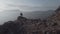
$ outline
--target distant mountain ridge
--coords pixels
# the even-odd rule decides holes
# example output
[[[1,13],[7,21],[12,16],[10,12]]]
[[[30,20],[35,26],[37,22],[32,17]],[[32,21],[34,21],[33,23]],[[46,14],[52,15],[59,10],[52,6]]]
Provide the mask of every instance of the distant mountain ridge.
[[[29,12],[25,14],[24,13],[25,17],[27,17],[30,18],[28,17],[33,18],[40,18],[44,19],[51,15],[55,13],[54,10],[50,10],[46,11],[37,11]]]

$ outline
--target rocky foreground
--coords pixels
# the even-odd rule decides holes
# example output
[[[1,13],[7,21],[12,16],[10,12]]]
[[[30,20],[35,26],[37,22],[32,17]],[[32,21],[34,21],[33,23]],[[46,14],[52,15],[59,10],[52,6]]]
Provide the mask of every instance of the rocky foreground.
[[[0,25],[0,34],[60,34],[60,6],[56,11],[55,9],[55,14],[54,14],[46,19],[43,20],[39,19],[28,19],[24,17],[20,16],[16,19],[18,20],[5,22],[3,25]]]

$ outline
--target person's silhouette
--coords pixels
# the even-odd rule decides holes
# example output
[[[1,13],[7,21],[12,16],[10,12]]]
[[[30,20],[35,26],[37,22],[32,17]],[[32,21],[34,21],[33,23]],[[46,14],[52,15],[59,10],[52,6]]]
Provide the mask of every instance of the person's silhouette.
[[[23,15],[23,13],[20,13],[21,18]]]

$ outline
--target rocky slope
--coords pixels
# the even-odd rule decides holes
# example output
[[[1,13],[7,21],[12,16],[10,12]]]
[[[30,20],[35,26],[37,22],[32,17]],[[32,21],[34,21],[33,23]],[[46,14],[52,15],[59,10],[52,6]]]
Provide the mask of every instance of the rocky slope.
[[[37,23],[33,22],[35,23],[28,25],[23,26],[26,27],[25,29],[27,33],[28,34],[33,34],[31,33],[36,34],[48,34],[46,33],[51,34],[60,34],[60,6],[59,8],[55,10],[55,14],[53,14],[53,15],[48,17],[47,19],[41,21],[35,22]]]

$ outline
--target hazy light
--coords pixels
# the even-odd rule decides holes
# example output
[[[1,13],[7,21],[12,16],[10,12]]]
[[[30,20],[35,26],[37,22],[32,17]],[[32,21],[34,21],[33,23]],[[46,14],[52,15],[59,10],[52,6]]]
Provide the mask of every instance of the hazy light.
[[[53,9],[52,10],[56,8],[56,7],[60,5],[60,0],[44,0],[46,1],[42,0],[0,0],[0,11],[7,10],[11,10],[18,9],[22,11],[35,11],[39,10],[37,11],[42,10],[48,10],[51,9],[49,10]]]

